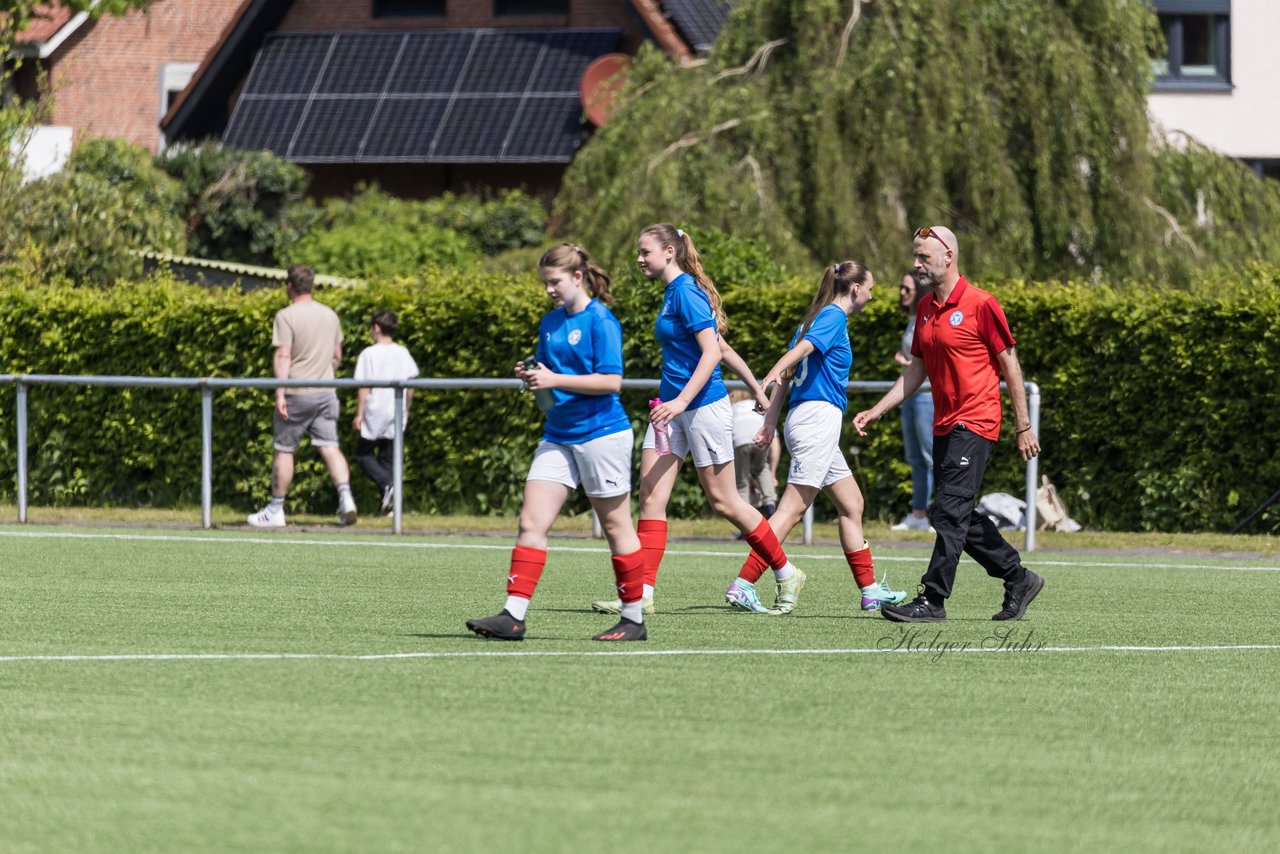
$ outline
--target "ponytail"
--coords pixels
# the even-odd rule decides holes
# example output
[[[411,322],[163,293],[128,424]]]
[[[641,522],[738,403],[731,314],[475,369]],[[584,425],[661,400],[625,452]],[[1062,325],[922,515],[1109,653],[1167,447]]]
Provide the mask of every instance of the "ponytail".
[[[718,333],[722,335],[727,331],[728,323],[721,296],[714,283],[704,270],[700,255],[689,235],[682,230],[664,223],[648,226],[641,231],[642,235],[649,234],[658,241],[660,246],[672,246],[675,251],[675,261],[681,270],[690,275],[698,286],[707,296],[716,319]]]
[[[825,270],[816,294],[805,316],[796,340],[803,339],[822,309],[831,304],[839,297],[848,294],[854,286],[866,283],[869,272],[865,265],[857,261],[844,261],[832,265]],[[795,374],[795,366],[787,372],[788,379]]]
[[[593,298],[598,299],[608,305],[616,303],[610,289],[611,279],[603,269],[591,261],[586,251],[579,246],[567,243],[561,243],[549,248],[539,260],[539,268],[551,267],[569,272],[580,272]]]

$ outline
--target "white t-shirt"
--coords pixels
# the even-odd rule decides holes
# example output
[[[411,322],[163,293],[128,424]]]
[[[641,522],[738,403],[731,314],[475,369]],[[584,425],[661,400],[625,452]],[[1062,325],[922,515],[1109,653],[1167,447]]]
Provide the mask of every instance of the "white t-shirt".
[[[418,376],[418,367],[406,348],[396,343],[369,346],[359,354],[354,376],[355,380],[394,380],[414,378]],[[361,429],[361,436],[367,440],[389,439],[394,437],[394,390],[389,388],[372,388],[369,393]],[[405,422],[407,426],[407,411]]]
[[[733,439],[735,447],[752,444],[756,435],[764,424],[764,415],[754,412],[755,400],[745,400],[737,402],[732,405],[733,421]]]

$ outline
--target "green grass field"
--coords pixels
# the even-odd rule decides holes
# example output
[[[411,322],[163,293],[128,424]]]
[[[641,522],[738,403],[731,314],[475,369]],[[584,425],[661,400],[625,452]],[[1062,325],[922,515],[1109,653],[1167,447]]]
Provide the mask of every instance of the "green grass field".
[[[1271,851],[1280,849],[1280,561],[1207,556],[1035,553],[1027,561],[1048,583],[1022,623],[994,624],[1000,586],[970,562],[962,565],[947,623],[909,637],[878,616],[856,611],[850,574],[833,546],[790,549],[810,579],[795,615],[773,618],[729,611],[721,597],[745,550],[729,540],[673,543],[663,567],[648,644],[602,645],[585,640],[612,622],[586,606],[612,589],[607,554],[595,540],[557,539],[520,645],[473,638],[462,623],[500,608],[510,539],[305,532],[191,532],[2,526],[0,550],[0,851],[883,851]],[[902,544],[876,550],[893,586],[913,590],[928,551]],[[1020,650],[987,651],[1005,629]]]

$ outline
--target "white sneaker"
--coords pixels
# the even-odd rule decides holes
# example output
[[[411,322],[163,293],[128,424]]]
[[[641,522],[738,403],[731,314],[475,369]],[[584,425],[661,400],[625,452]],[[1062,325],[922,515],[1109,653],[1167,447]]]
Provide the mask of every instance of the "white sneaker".
[[[282,507],[277,510],[273,510],[270,504],[255,513],[247,517],[247,522],[250,526],[258,528],[267,528],[282,527],[286,525],[285,513]]]
[[[340,526],[349,526],[355,524],[357,520],[357,508],[353,499],[349,494],[345,494],[340,497],[337,513]]]
[[[394,487],[389,485],[384,489],[381,501],[380,510],[381,515],[392,515],[394,508]]]
[[[927,516],[922,518],[913,513],[905,516],[900,523],[892,526],[891,530],[898,531],[928,531],[933,534],[934,530]]]

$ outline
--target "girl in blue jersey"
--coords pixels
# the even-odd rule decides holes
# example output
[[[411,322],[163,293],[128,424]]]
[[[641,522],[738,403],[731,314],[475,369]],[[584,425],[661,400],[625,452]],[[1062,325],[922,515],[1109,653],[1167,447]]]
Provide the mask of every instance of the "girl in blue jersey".
[[[767,402],[745,362],[723,340],[726,323],[719,293],[703,269],[699,255],[688,235],[669,224],[647,226],[639,236],[637,261],[644,276],[665,284],[664,301],[654,326],[663,354],[659,403],[653,410],[642,449],[638,535],[644,551],[646,609],[651,612],[653,589],[667,539],[666,508],[684,458],[691,453],[701,485],[713,509],[742,531],[745,539],[778,579],[780,600],[798,592],[806,577],[789,562],[774,532],[759,511],[739,496],[736,483],[731,407],[719,367],[722,360],[750,386],[763,406]],[[668,430],[669,452],[658,452],[655,430]],[[596,602],[595,610],[612,611],[614,603]]]
[[[524,637],[526,611],[546,562],[547,534],[565,502],[580,482],[599,518],[610,547],[621,612],[620,623],[593,639],[605,641],[638,641],[647,639],[642,612],[643,555],[630,515],[631,470],[634,434],[619,398],[623,370],[621,325],[604,303],[611,301],[608,276],[577,246],[562,243],[545,252],[539,263],[546,292],[556,307],[540,320],[536,357],[538,367],[528,370],[519,362],[514,373],[535,392],[550,390],[554,399],[527,478],[516,546],[512,552],[504,611],[495,616],[466,622],[469,629],[484,637],[518,641]]]
[[[841,545],[860,591],[862,610],[878,610],[883,603],[900,604],[907,596],[876,581],[870,549],[863,537],[863,498],[839,446],[852,357],[847,325],[849,314],[861,312],[871,297],[874,277],[859,261],[845,261],[827,269],[807,314],[790,343],[789,349],[761,381],[765,389],[776,382],[777,386],[756,441],[763,448],[772,442],[782,404],[790,385],[789,407],[784,438],[792,458],[787,485],[769,522],[779,540],[784,540],[823,489],[837,507]],[[725,595],[728,603],[748,611],[765,612],[753,584],[767,567],[753,551]],[[776,607],[768,613],[785,613],[796,606],[793,600],[785,611]]]

